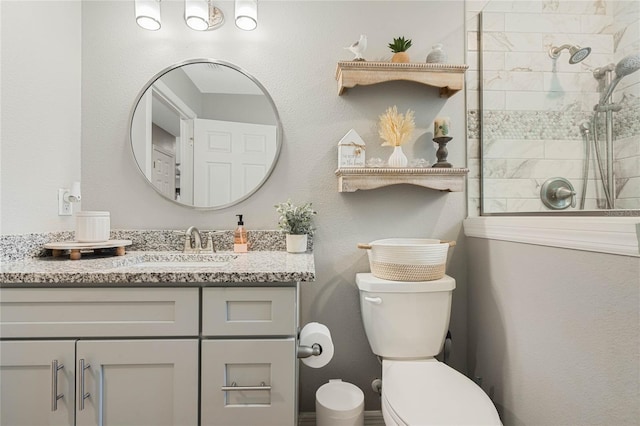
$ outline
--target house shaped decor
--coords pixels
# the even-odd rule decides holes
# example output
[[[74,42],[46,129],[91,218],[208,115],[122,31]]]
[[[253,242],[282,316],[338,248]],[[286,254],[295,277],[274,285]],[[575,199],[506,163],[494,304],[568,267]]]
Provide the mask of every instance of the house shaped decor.
[[[355,167],[365,167],[365,152],[366,144],[353,128],[338,142],[338,168]]]

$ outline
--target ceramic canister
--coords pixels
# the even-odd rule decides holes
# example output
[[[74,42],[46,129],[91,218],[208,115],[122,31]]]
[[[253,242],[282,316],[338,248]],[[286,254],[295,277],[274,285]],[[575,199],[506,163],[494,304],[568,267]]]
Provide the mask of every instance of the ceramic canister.
[[[110,236],[110,213],[105,211],[81,211],[76,214],[76,230],[75,234],[77,242],[104,242],[109,240]]]

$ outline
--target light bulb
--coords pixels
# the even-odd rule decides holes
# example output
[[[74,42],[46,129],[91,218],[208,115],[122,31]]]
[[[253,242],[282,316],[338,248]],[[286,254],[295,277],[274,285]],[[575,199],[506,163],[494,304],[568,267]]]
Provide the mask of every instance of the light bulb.
[[[136,23],[142,28],[148,30],[155,31],[161,29],[160,3],[159,0],[135,0],[135,7]]]
[[[237,27],[243,30],[248,31],[254,30],[257,26],[257,0],[236,0],[235,5],[235,22]]]

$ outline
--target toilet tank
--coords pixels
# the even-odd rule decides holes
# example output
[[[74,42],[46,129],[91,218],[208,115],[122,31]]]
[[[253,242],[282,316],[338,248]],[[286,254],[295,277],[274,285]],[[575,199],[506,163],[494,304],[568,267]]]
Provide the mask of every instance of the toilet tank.
[[[445,275],[442,279],[422,282],[402,282],[379,279],[368,273],[356,274],[356,281],[359,291],[362,320],[372,350],[375,354],[384,358],[423,358],[436,356],[441,350],[448,330],[451,307],[452,292],[455,287],[455,279]]]

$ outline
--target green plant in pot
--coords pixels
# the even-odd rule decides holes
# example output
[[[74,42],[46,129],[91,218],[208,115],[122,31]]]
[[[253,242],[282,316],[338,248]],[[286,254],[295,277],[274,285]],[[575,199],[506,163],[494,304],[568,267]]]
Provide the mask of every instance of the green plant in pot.
[[[388,46],[394,54],[392,57],[391,61],[395,63],[409,63],[410,59],[408,53],[406,52],[412,45],[412,39],[406,39],[403,37],[393,38],[393,43],[390,43]]]
[[[300,205],[293,205],[290,199],[286,202],[280,203],[275,205],[276,210],[279,215],[278,224],[279,228],[286,236],[287,251],[292,253],[305,252],[307,248],[308,235],[313,235],[314,229],[312,225],[313,217],[317,212],[313,210],[311,202]]]

